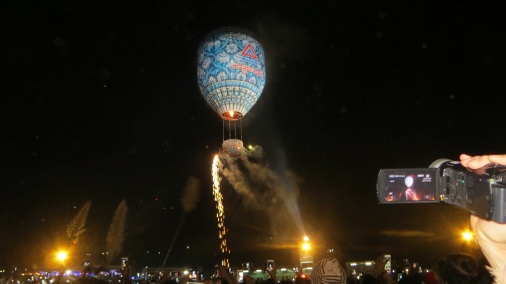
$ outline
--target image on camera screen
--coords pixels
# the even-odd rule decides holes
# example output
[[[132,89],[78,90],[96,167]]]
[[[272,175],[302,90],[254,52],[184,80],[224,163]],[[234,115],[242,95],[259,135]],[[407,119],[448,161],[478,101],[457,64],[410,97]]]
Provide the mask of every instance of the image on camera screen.
[[[383,183],[381,198],[380,202],[385,203],[405,203],[428,202],[437,202],[436,183],[436,170],[419,169],[421,170],[412,169],[410,170],[383,170],[381,179]]]

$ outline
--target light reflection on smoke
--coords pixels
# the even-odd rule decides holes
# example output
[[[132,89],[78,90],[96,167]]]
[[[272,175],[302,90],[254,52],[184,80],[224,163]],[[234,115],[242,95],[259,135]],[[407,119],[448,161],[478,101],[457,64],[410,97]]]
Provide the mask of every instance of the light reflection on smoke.
[[[388,236],[407,237],[432,237],[436,235],[435,233],[431,232],[420,231],[412,230],[384,230],[379,232],[380,234]]]

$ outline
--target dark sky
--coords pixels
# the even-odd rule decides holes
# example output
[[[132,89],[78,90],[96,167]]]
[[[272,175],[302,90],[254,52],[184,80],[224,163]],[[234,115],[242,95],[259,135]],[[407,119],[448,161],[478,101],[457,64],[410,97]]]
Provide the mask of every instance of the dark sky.
[[[459,231],[467,226],[468,214],[444,204],[420,205],[378,205],[374,189],[379,168],[425,167],[438,158],[458,159],[460,153],[479,154],[504,152],[504,65],[505,35],[499,8],[451,1],[436,4],[423,1],[306,1],[303,5],[288,1],[75,1],[7,1],[2,3],[1,101],[0,186],[3,201],[0,207],[0,266],[46,267],[57,248],[65,243],[65,228],[88,199],[92,202],[86,230],[78,245],[97,263],[105,247],[105,237],[116,206],[125,198],[128,204],[127,233],[121,256],[128,256],[136,266],[160,266],[170,243],[176,239],[168,264],[211,266],[221,260],[211,182],[211,162],[222,141],[222,119],[206,104],[196,84],[196,55],[200,41],[211,30],[225,26],[239,26],[255,33],[265,49],[267,84],[259,100],[242,121],[244,143],[261,146],[265,157],[257,162],[281,176],[288,170],[299,193],[297,201],[304,228],[320,252],[334,247],[334,255],[343,261],[369,259],[388,252],[396,259],[408,258],[428,263],[460,248]],[[224,180],[222,190],[233,266],[250,259],[259,264],[270,258],[291,266],[302,234],[290,219],[275,218],[286,215],[283,205],[265,204],[269,210],[249,210],[238,193]],[[198,206],[183,219],[180,199],[186,181],[191,175],[202,181]],[[174,239],[179,220],[183,220],[181,233]],[[265,200],[258,197],[259,208]]]

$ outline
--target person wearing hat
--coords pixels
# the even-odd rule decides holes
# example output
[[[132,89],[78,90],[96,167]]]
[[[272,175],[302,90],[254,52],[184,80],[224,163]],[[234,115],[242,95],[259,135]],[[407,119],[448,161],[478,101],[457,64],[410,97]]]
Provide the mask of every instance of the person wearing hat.
[[[326,258],[317,262],[313,267],[311,275],[311,280],[312,284],[342,284],[346,283],[347,274],[345,269],[340,265],[337,259],[333,258]]]

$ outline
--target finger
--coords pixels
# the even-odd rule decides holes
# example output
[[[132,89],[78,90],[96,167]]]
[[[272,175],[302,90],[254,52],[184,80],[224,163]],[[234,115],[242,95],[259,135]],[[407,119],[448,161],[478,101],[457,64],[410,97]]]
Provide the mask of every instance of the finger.
[[[488,160],[493,163],[497,164],[506,165],[506,154],[502,154],[500,155],[489,155]]]
[[[461,161],[470,159],[471,158],[473,157],[471,156],[466,154],[462,154],[461,153],[460,158]]]
[[[478,216],[472,215],[470,217],[470,224],[472,229],[476,234],[476,230],[477,224],[479,220]]]
[[[468,167],[468,164],[471,159],[473,159],[473,157],[469,155],[465,154],[461,154],[460,156],[460,160],[461,164],[465,167]]]
[[[477,169],[482,167],[490,163],[489,156],[487,155],[483,155],[481,156],[477,156],[469,157],[466,159],[462,159],[461,161],[462,165],[471,169]]]

